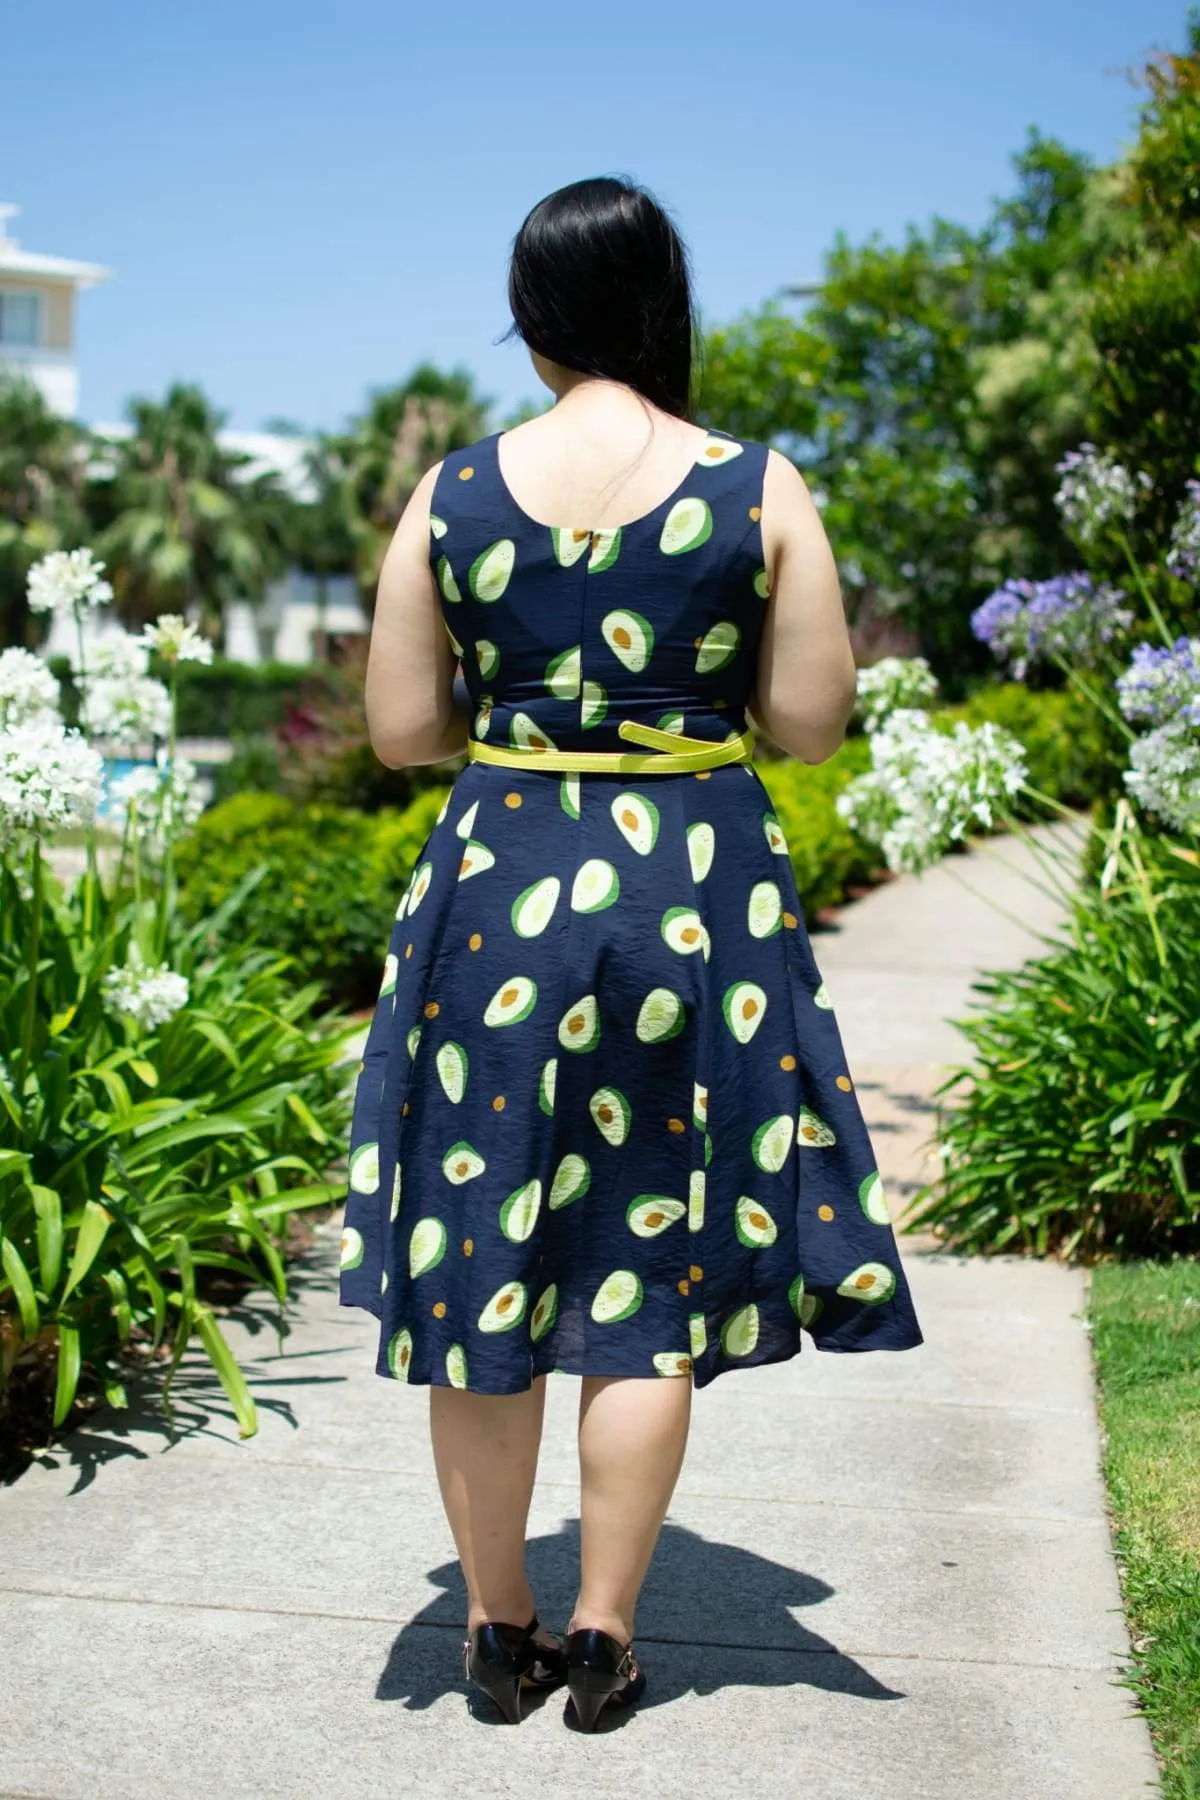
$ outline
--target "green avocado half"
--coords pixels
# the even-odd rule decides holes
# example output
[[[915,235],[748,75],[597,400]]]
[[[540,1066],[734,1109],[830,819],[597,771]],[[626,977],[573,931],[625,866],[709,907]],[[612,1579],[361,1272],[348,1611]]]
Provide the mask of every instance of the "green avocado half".
[[[639,1309],[643,1300],[643,1287],[639,1276],[633,1270],[619,1269],[610,1274],[599,1287],[592,1302],[591,1317],[598,1323],[616,1323],[628,1318]]]

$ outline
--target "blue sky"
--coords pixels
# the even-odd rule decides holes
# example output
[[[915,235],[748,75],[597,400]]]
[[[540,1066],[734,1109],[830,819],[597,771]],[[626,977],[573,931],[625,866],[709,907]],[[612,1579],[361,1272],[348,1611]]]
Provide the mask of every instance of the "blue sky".
[[[1153,48],[1182,45],[1183,0],[824,0],[565,6],[542,0],[420,8],[379,0],[335,8],[317,0],[64,1],[5,9],[0,196],[24,208],[11,228],[27,248],[103,262],[117,279],[82,296],[80,339],[84,417],[114,420],[131,393],[160,393],[172,378],[198,379],[236,425],[253,429],[278,416],[331,428],[420,359],[467,366],[501,411],[539,392],[520,345],[494,343],[509,322],[503,290],[508,245],[525,212],[546,191],[584,175],[622,171],[648,183],[671,207],[689,238],[705,320],[727,320],[795,281],[815,277],[835,230],[892,237],[935,213],[975,224],[1009,183],[1009,159],[1033,124],[1106,161],[1131,138],[1138,96],[1125,74]]]

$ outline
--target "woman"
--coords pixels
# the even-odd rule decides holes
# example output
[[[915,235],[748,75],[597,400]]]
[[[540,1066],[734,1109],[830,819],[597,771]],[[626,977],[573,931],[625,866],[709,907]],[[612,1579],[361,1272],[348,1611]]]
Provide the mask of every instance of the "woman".
[[[372,744],[390,767],[470,755],[401,898],[356,1098],[340,1298],[380,1319],[379,1374],[429,1385],[434,1462],[468,1588],[466,1670],[517,1721],[521,1686],[567,1682],[579,1724],[589,1730],[609,1698],[628,1704],[645,1686],[632,1651],[636,1602],[685,1452],[693,1386],[798,1353],[802,1328],[825,1350],[904,1349],[922,1341],[826,992],[809,949],[783,835],[750,759],[749,717],[787,752],[816,764],[840,745],[854,696],[854,668],[831,550],[799,473],[777,452],[689,422],[695,328],[685,251],[667,215],[643,189],[602,178],[564,187],[535,206],[514,241],[508,289],[515,327],[556,402],[545,415],[450,454],[419,482],[382,569],[365,692]],[[524,1536],[550,1370],[580,1375],[581,1581],[564,1643],[540,1626],[524,1565]],[[471,705],[456,711],[453,676],[461,657]]]

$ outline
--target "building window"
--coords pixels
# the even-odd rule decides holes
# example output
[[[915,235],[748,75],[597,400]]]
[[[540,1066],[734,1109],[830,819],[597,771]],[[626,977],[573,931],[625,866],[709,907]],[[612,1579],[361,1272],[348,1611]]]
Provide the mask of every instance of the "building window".
[[[40,297],[35,294],[0,291],[0,346],[36,348],[40,342]]]

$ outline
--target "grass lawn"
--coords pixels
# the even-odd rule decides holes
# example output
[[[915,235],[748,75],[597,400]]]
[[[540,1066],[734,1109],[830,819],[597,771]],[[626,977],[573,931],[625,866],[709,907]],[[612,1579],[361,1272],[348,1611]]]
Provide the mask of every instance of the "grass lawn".
[[[1092,1272],[1090,1308],[1106,1436],[1105,1469],[1116,1530],[1116,1543],[1134,1653],[1128,1680],[1148,1719],[1162,1763],[1165,1800],[1200,1800],[1200,1262],[1182,1260],[1167,1264],[1102,1265]]]

